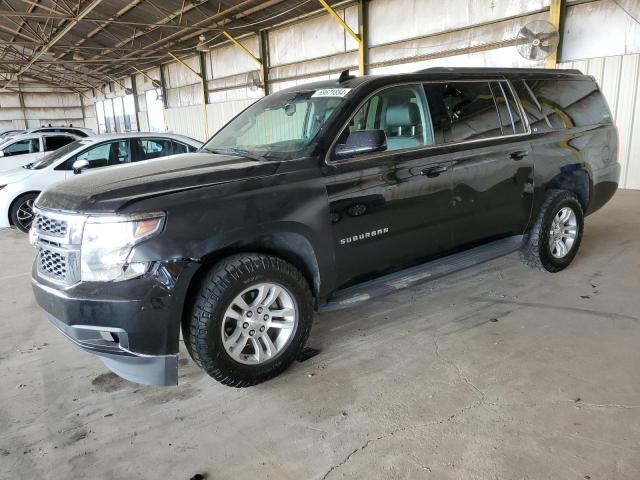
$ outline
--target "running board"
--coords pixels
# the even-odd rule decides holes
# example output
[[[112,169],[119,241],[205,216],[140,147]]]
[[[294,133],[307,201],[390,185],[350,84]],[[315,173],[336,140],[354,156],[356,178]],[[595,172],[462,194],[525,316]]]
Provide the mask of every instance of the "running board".
[[[465,269],[517,251],[522,246],[523,236],[519,235],[509,237],[418,265],[401,271],[388,274],[360,284],[336,291],[325,305],[320,307],[319,311],[331,311],[349,307],[371,299],[389,294],[401,289],[421,284]]]

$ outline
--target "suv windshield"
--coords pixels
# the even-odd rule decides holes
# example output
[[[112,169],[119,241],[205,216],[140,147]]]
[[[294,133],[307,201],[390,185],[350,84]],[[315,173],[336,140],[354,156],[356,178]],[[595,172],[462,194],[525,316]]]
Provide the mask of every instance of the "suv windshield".
[[[342,101],[348,89],[320,89],[292,92],[285,92],[272,94],[258,101],[244,111],[217,133],[202,149],[216,153],[226,153],[251,156],[257,158],[266,158],[287,159],[294,158],[306,148]]]
[[[51,165],[66,155],[84,145],[91,143],[84,141],[75,141],[54,151],[45,155],[43,158],[35,162],[25,166],[25,168],[34,169],[42,169],[47,167]]]

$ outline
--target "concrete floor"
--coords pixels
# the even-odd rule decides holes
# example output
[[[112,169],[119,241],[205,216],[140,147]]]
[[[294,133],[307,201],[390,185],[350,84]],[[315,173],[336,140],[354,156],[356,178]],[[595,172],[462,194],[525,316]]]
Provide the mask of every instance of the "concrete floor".
[[[29,273],[33,252],[25,237],[13,231],[0,233],[0,290],[2,335],[0,341],[0,478],[64,479],[89,478],[189,479],[198,472],[214,479],[274,478],[279,479],[397,478],[470,479],[640,479],[640,191],[621,191],[609,205],[588,219],[581,251],[570,268],[554,275],[527,269],[514,255],[352,309],[318,316],[309,344],[322,350],[318,356],[295,365],[279,378],[254,388],[239,390],[222,387],[200,372],[185,354],[178,388],[150,388],[129,383],[109,373],[99,360],[80,351],[47,324],[32,299]]]

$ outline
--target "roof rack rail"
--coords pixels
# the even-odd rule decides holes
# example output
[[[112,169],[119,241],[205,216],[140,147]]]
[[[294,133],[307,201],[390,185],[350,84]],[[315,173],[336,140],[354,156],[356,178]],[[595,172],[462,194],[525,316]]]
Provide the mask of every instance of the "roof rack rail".
[[[415,73],[447,73],[445,72],[459,73],[528,73],[537,72],[563,74],[571,74],[582,75],[581,71],[577,69],[557,69],[535,68],[517,68],[507,67],[503,68],[499,67],[432,67],[415,71]]]

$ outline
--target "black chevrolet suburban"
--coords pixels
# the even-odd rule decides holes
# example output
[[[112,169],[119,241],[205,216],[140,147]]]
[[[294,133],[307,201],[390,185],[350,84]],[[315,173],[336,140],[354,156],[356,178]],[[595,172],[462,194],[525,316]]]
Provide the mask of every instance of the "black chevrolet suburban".
[[[601,208],[616,192],[619,176],[617,131],[605,100],[594,79],[574,70],[487,69],[441,68],[400,75],[352,77],[345,71],[339,79],[297,86],[263,97],[234,118],[195,153],[86,173],[51,187],[38,197],[30,240],[38,250],[32,275],[35,298],[57,328],[79,346],[101,357],[112,371],[137,383],[176,385],[180,332],[192,359],[212,377],[226,385],[241,387],[257,384],[282,372],[298,356],[310,333],[314,311],[343,308],[519,250],[525,263],[554,273],[568,266],[579,249],[585,216]]]

